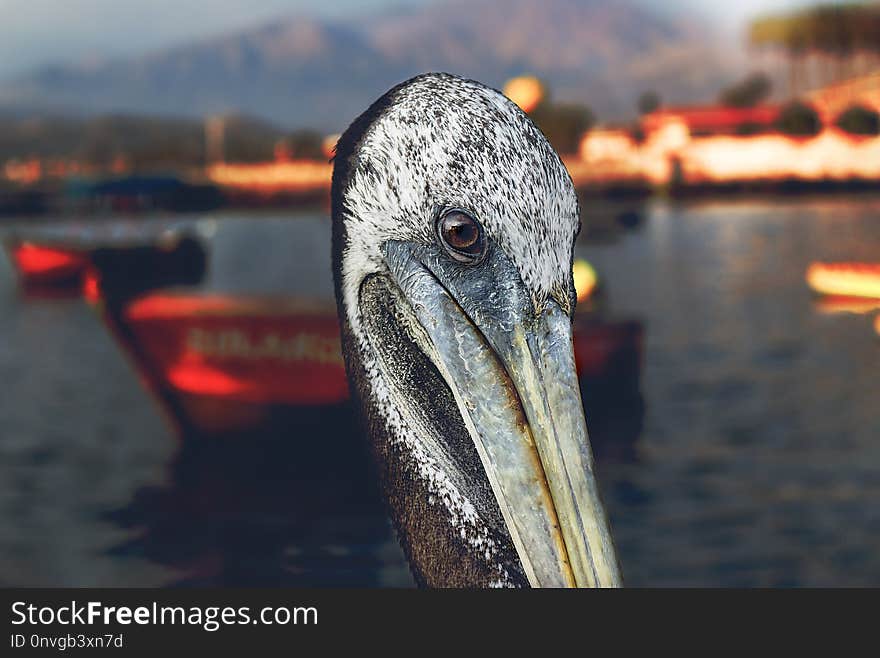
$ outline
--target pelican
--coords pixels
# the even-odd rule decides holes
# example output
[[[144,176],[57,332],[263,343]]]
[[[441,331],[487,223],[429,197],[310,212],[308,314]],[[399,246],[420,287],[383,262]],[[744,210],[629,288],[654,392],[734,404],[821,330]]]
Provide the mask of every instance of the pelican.
[[[495,89],[448,74],[432,73],[415,77],[389,90],[354,121],[337,142],[332,182],[333,269],[344,356],[353,397],[362,411],[392,520],[418,585],[434,587],[612,587],[621,583],[617,558],[597,486],[573,357],[571,319],[576,299],[572,276],[573,247],[580,225],[575,189],[563,164],[542,133],[520,109]]]

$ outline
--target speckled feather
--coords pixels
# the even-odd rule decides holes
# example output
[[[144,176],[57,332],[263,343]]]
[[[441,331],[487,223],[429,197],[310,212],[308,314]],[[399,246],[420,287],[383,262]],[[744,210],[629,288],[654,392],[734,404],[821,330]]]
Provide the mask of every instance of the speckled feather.
[[[446,455],[406,413],[366,334],[359,298],[365,280],[387,272],[380,249],[387,240],[435,242],[434,221],[440,208],[467,208],[483,225],[488,236],[512,259],[538,310],[552,297],[564,308],[570,308],[573,291],[571,276],[572,245],[578,229],[577,199],[566,169],[546,139],[523,112],[500,93],[476,82],[445,74],[425,74],[393,88],[358,118],[340,139],[335,162],[332,194],[334,273],[346,361],[353,390],[363,408],[395,524],[418,581],[423,584],[512,586],[526,582],[484,474],[462,483]],[[451,396],[442,383],[427,377],[422,385],[437,387],[435,405],[450,405]]]

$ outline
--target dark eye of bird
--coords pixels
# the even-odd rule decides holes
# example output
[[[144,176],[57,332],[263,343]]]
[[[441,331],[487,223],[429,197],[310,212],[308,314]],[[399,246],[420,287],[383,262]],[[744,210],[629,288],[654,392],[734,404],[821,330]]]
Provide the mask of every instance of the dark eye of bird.
[[[485,241],[482,227],[477,220],[464,211],[458,210],[449,210],[438,219],[438,235],[451,255],[460,262],[473,262],[480,258],[485,249]]]

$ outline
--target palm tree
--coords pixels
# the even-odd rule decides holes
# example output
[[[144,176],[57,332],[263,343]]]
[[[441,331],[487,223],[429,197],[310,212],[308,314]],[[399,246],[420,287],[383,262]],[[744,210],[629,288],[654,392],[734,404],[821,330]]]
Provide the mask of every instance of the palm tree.
[[[858,3],[823,5],[788,13],[764,16],[754,20],[750,25],[748,36],[749,44],[758,48],[770,48],[783,51],[789,60],[789,87],[792,95],[802,91],[807,84],[809,59],[817,57],[827,79],[829,71],[834,82],[877,66],[880,59],[880,3]],[[855,70],[860,60],[862,65],[862,71]]]

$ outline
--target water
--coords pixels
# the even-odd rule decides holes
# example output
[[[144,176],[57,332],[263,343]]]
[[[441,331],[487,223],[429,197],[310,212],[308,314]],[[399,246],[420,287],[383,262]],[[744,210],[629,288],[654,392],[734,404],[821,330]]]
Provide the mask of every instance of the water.
[[[821,314],[802,281],[810,260],[877,260],[880,249],[880,199],[863,197],[688,205],[654,202],[638,228],[598,242],[584,239],[577,249],[606,277],[606,310],[614,317],[639,319],[646,328],[642,402],[617,411],[588,409],[600,477],[628,585],[880,585],[880,385],[876,376],[880,347],[866,316]],[[95,314],[80,301],[22,298],[6,260],[0,262],[0,446],[0,585],[409,585],[411,580],[358,452],[360,444],[320,441],[349,424],[346,409],[298,417],[298,436],[182,445]],[[212,262],[206,286],[218,290],[329,296],[329,221],[315,215],[243,217],[229,214],[201,219],[196,226],[210,244]]]
[[[880,400],[880,345],[866,316],[820,315],[802,279],[810,260],[877,260],[880,255],[880,204],[876,199],[721,204],[684,207],[656,206],[642,230],[609,247],[582,249],[608,277],[610,298],[619,311],[639,315],[645,320],[647,340],[643,388],[647,408],[644,426],[631,463],[603,463],[601,471],[627,582],[636,585],[731,585],[744,586],[880,584],[880,412],[876,403]]]

